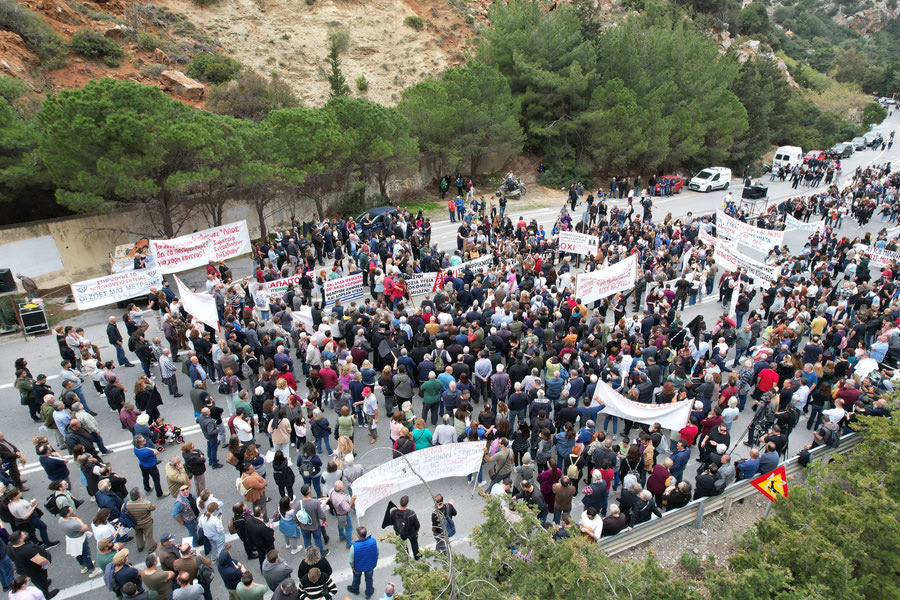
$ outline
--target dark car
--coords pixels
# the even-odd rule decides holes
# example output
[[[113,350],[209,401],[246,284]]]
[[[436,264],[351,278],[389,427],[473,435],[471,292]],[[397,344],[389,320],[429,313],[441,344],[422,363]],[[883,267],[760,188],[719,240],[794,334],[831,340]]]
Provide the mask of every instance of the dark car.
[[[661,195],[665,184],[668,183],[670,189],[670,193],[677,194],[682,191],[684,184],[683,180],[680,176],[674,175],[664,175],[658,179],[654,189],[654,195]]]
[[[394,207],[387,206],[373,208],[366,211],[355,217],[355,221],[363,227],[364,219],[367,216],[371,223],[369,227],[372,233],[376,233],[385,230],[389,225],[393,216],[399,211]]]
[[[853,153],[854,149],[852,144],[847,142],[835,144],[830,150],[829,153],[832,157],[837,158],[846,158],[850,157]]]

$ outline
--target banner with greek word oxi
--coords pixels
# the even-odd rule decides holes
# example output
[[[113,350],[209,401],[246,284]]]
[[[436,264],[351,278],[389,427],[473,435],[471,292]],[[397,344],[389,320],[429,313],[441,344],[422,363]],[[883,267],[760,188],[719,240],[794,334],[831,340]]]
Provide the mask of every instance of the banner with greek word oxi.
[[[208,293],[199,293],[191,291],[176,275],[175,278],[179,299],[186,312],[194,317],[200,322],[214,328],[218,328],[218,312],[216,306],[214,297]]]
[[[158,267],[164,275],[207,265],[210,260],[216,261],[228,259],[252,252],[252,247],[246,220],[204,230],[169,240],[150,240],[150,250],[156,260]]]
[[[735,243],[725,243],[725,240],[720,240],[721,243],[716,244],[714,257],[716,264],[721,266],[730,271],[734,271],[745,269],[749,277],[766,282],[773,282],[777,280],[777,267],[764,264],[757,261],[749,257],[738,251]]]
[[[575,297],[580,299],[585,304],[596,301],[616,293],[630,289],[634,287],[637,265],[637,255],[632,255],[606,268],[591,272],[579,274],[576,279],[576,288]]]
[[[742,243],[766,255],[774,247],[783,245],[784,232],[764,229],[759,228],[731,217],[720,210],[717,213],[717,237],[725,238]]]
[[[78,310],[86,310],[112,304],[138,296],[144,295],[150,292],[151,287],[162,287],[162,278],[158,268],[154,267],[145,269],[127,271],[71,284],[71,290]]]
[[[286,293],[291,283],[298,287],[302,275],[298,274],[291,277],[260,283],[255,281],[251,281],[248,286],[249,292],[253,297],[260,289],[264,289],[269,292],[271,301],[276,301],[280,299],[282,295]]]
[[[861,244],[857,244],[857,250],[869,257],[870,263],[882,267],[890,265],[891,261],[894,260],[900,262],[900,252],[892,251],[868,246]]]
[[[379,501],[410,488],[420,485],[423,479],[428,482],[443,478],[465,476],[477,471],[481,465],[485,447],[483,442],[466,442],[434,446],[416,451],[394,459],[367,472],[353,482],[352,490],[356,498],[355,507],[359,516],[364,515],[365,511]]]
[[[809,231],[818,231],[824,228],[823,222],[819,221],[814,223],[807,223],[799,220],[789,214],[785,214],[785,224],[786,228],[791,228]]]
[[[679,430],[686,426],[689,419],[693,401],[688,400],[667,404],[645,404],[629,400],[614,390],[608,383],[599,380],[595,389],[593,400],[603,405],[601,412],[618,417],[637,422],[651,424],[659,422],[663,429]]]
[[[362,272],[358,272],[341,278],[324,281],[323,288],[326,306],[330,306],[334,304],[335,300],[339,299],[343,302],[362,297],[364,293]]]
[[[559,252],[570,252],[582,255],[591,255],[596,254],[599,246],[599,237],[568,231],[561,231],[559,234]]]

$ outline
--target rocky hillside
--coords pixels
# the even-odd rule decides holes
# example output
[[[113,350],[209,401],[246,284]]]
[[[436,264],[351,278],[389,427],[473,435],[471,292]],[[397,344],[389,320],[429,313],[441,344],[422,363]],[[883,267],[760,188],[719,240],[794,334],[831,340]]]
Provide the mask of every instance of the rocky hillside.
[[[475,20],[483,17],[487,10],[460,0],[448,3],[437,0],[369,0],[220,0],[213,4],[201,4],[188,0],[145,2],[70,0],[23,0],[17,3],[33,11],[68,43],[79,32],[95,32],[124,50],[119,64],[73,53],[57,68],[46,69],[27,33],[0,29],[0,74],[24,80],[34,92],[45,93],[84,85],[86,81],[106,76],[160,86],[193,103],[202,103],[202,90],[190,90],[192,83],[170,72],[184,72],[196,53],[219,53],[233,58],[265,77],[274,73],[289,84],[307,105],[320,105],[327,99],[326,62],[329,35],[339,30],[347,34],[348,46],[341,56],[343,71],[354,93],[385,104],[397,104],[402,90],[455,64],[463,62]],[[16,4],[16,0],[0,0],[0,13]],[[366,91],[358,90],[354,82],[363,76],[368,84]]]

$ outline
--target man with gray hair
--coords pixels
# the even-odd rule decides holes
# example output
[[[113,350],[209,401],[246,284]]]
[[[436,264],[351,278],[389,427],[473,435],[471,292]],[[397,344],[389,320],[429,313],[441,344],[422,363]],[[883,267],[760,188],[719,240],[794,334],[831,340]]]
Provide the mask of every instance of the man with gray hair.
[[[184,396],[179,391],[177,381],[177,369],[171,357],[171,353],[169,349],[163,349],[159,358],[159,365],[161,372],[163,382],[167,385],[169,393],[174,397],[177,398]]]
[[[651,520],[653,513],[658,517],[662,517],[662,513],[655,503],[651,492],[647,490],[642,490],[639,495],[639,499],[632,509],[630,528]]]
[[[602,537],[612,536],[618,533],[627,527],[627,520],[617,504],[611,504],[609,507],[609,515],[603,519],[603,524]]]
[[[452,419],[450,414],[444,414],[442,417],[442,423],[435,428],[432,441],[433,445],[443,445],[457,442],[457,437],[456,430],[452,423]]]

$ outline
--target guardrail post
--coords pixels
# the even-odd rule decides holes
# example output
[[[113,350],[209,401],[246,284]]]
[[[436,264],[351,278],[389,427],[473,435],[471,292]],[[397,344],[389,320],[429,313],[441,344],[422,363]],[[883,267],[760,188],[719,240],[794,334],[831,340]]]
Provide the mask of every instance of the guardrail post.
[[[734,500],[730,497],[727,497],[725,503],[723,513],[724,511],[724,515],[726,518],[729,516],[732,505]]]
[[[696,529],[700,529],[702,526],[704,514],[705,506],[705,501],[699,504],[697,511],[697,514],[694,525]]]

